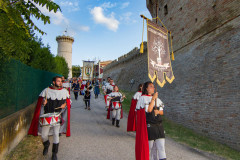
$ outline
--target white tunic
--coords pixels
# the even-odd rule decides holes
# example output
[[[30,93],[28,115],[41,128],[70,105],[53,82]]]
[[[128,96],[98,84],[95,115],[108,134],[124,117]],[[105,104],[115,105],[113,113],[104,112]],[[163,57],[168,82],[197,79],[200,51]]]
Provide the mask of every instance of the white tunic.
[[[106,93],[107,91],[108,90],[114,91],[113,90],[114,85],[110,85],[110,84],[106,86],[105,91]]]
[[[70,98],[69,92],[64,88],[59,90],[57,89],[45,88],[40,94],[39,96],[42,97],[53,100],[64,100],[68,98]]]
[[[70,88],[71,85],[69,84],[71,83],[65,82],[62,84],[63,88]]]
[[[119,92],[110,92],[112,93],[108,94],[108,96],[113,98],[116,97],[120,97],[120,101],[113,101],[112,104],[112,109],[121,109],[121,102],[123,101],[122,96],[123,95]]]
[[[142,92],[139,92],[139,91],[135,93],[133,97],[133,99],[138,100],[139,100],[140,96],[141,98]]]
[[[136,110],[143,109],[145,109],[145,112],[148,112],[148,108],[150,103],[152,99],[152,96],[142,95],[139,99],[136,106]],[[159,110],[163,110],[164,106],[163,102],[158,98],[157,99],[157,107],[159,107]],[[155,102],[154,100],[154,104],[155,106]]]

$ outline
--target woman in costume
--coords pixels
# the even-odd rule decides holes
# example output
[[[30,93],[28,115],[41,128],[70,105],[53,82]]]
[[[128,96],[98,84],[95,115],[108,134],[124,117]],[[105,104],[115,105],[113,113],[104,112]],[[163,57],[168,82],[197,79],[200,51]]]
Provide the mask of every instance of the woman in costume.
[[[97,79],[94,85],[95,86],[94,89],[95,99],[96,97],[97,99],[100,92],[99,85],[99,81]]]
[[[164,107],[163,103],[158,97],[158,92],[154,93],[155,88],[152,82],[146,82],[143,86],[143,90],[142,95],[137,103],[136,109],[137,111],[137,118],[136,137],[135,152],[136,156],[136,160],[149,160],[149,155],[151,155],[152,154],[148,152],[152,150],[152,149],[154,142],[157,148],[157,153],[160,160],[165,160],[166,158],[165,147],[165,137],[164,130],[162,122],[163,109]]]
[[[134,95],[132,98],[131,104],[128,117],[127,129],[128,133],[130,131],[136,131],[136,106],[137,102],[141,96],[142,94],[142,90],[143,84],[139,84],[138,89],[138,90]]]

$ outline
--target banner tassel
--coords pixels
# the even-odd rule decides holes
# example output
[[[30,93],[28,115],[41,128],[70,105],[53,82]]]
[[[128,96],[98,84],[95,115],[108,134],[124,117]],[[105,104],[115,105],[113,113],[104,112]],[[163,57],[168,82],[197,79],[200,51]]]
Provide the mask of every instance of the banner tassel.
[[[144,48],[143,43],[142,41],[140,48],[140,53],[143,53],[144,52]]]
[[[143,38],[144,32],[144,17],[143,20],[143,25],[142,38],[142,42],[140,46],[140,53],[143,54],[144,52]]]

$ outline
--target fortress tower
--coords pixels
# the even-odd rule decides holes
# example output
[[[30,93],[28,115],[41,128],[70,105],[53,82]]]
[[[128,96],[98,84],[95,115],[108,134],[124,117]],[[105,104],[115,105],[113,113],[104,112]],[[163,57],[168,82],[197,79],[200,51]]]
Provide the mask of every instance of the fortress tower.
[[[57,55],[61,57],[64,57],[68,65],[69,71],[68,78],[72,78],[72,43],[74,42],[74,38],[73,37],[62,35],[64,36],[60,36],[56,37],[56,41],[58,42],[58,51]]]

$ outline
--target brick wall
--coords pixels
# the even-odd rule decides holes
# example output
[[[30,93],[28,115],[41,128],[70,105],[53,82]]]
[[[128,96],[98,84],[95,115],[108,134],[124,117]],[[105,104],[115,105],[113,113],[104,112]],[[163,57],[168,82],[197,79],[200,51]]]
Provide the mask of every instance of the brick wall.
[[[173,41],[173,45],[175,53],[175,59],[172,63],[175,79],[171,85],[167,84],[162,88],[158,88],[159,96],[166,105],[165,114],[168,118],[193,130],[234,148],[240,151],[240,15],[240,1],[236,0],[212,0],[207,1],[187,0],[167,0],[169,1],[159,0],[159,16],[167,28],[172,31]],[[142,83],[148,80],[147,73],[147,65],[146,46],[145,53],[140,56],[137,49],[121,59],[112,63],[109,67],[104,69],[104,75],[113,77],[122,89],[130,90],[129,80],[134,79],[137,81],[132,90],[136,89],[138,83]],[[147,0],[147,7],[154,18],[155,16],[154,8],[156,0]]]

